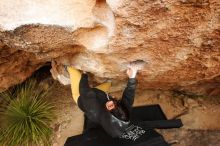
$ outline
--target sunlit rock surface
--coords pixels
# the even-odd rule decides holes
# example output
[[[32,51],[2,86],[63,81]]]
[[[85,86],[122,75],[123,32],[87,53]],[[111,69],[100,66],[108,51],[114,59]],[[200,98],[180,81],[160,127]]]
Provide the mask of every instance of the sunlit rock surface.
[[[103,79],[109,78],[116,82],[120,83],[126,80],[125,70],[128,63],[137,60],[142,60],[146,62],[144,69],[139,73],[138,77],[140,88],[146,89],[179,90],[189,93],[215,96],[220,94],[220,0],[108,0],[59,0],[55,1],[49,0],[23,0],[19,1],[5,0],[1,0],[0,7],[0,89],[4,90],[11,86],[21,82],[31,75],[34,71],[43,65],[47,62],[52,62],[52,75],[56,80],[58,74],[65,74],[62,65],[72,65],[82,70],[89,72],[93,75],[93,79],[99,82]]]

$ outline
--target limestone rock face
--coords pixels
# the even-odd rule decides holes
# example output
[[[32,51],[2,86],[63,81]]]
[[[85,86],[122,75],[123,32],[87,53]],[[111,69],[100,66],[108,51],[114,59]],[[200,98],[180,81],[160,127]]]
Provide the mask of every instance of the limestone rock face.
[[[118,83],[124,82],[126,78],[125,71],[128,64],[133,61],[140,60],[146,62],[144,69],[138,74],[139,88],[147,89],[145,88],[168,90],[181,90],[198,94],[209,95],[219,95],[220,79],[220,0],[113,0],[59,0],[55,1],[47,0],[24,0],[15,2],[11,0],[1,0],[0,9],[0,87],[1,91],[13,85],[21,82],[31,75],[34,71],[47,62],[52,62],[52,75],[56,79],[59,74],[66,74],[62,65],[72,65],[77,68],[91,73],[95,81],[100,82],[104,79],[109,78]]]

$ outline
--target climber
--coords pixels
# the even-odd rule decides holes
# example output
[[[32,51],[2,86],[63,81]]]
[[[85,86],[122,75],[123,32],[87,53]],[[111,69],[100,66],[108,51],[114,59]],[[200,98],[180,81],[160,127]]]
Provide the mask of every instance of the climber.
[[[136,84],[136,79],[135,79],[137,72],[140,68],[140,65],[131,62],[127,70],[128,81],[127,86],[124,91],[121,100],[117,100],[113,98],[108,93],[111,83],[108,82],[94,88],[91,88],[88,83],[88,76],[86,73],[82,73],[76,69],[72,67],[67,67],[67,71],[69,72],[71,82],[72,94],[75,101],[78,105],[80,109],[84,112],[86,117],[92,126],[87,127],[84,132],[92,128],[96,127],[100,125],[107,133],[113,137],[120,137],[125,130],[128,126],[130,121],[129,120],[129,113],[131,109],[134,99]]]
[[[71,84],[72,95],[74,100],[78,105],[79,107],[84,113],[85,118],[84,123],[83,134],[81,135],[70,137],[66,140],[65,146],[74,146],[72,145],[84,146],[88,145],[95,146],[100,145],[129,146],[136,146],[140,144],[151,146],[169,146],[169,144],[164,140],[163,136],[156,132],[153,128],[178,128],[182,126],[182,123],[180,119],[174,120],[167,120],[161,109],[159,105],[146,106],[142,107],[132,107],[134,100],[136,84],[136,75],[138,71],[144,66],[143,62],[135,61],[129,65],[126,72],[129,79],[128,80],[127,86],[124,91],[121,100],[117,100],[113,98],[108,93],[111,83],[107,82],[93,88],[90,87],[88,83],[88,75],[84,72],[82,73],[78,70],[72,67],[67,67],[67,72],[68,70],[70,80],[66,82]]]

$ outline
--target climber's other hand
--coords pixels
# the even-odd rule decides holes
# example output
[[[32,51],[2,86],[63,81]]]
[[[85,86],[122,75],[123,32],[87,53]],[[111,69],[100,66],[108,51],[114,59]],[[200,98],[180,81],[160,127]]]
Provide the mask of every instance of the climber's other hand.
[[[129,78],[135,78],[138,70],[138,67],[134,64],[130,64],[128,67],[127,71],[126,72]]]

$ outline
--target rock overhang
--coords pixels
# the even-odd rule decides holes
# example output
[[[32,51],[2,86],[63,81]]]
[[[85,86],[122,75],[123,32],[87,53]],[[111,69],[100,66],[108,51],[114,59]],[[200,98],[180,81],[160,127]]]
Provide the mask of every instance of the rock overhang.
[[[97,78],[109,78],[122,81],[126,79],[124,72],[128,63],[139,59],[148,63],[138,76],[140,88],[165,89],[163,90],[174,89],[185,90],[196,93],[204,94],[208,94],[216,90],[220,73],[220,44],[219,40],[220,26],[219,18],[220,4],[217,0],[213,0],[197,2],[191,1],[174,1],[170,0],[164,1],[146,1],[142,0],[138,1],[120,0],[107,1],[101,0],[78,1],[74,0],[56,1],[45,1],[37,0],[29,2],[24,0],[17,5],[9,1],[3,0],[1,6],[4,7],[0,12],[1,19],[0,23],[1,28],[0,39],[3,45],[11,49],[19,51],[21,56],[28,55],[27,60],[20,58],[20,62],[17,72],[21,72],[21,70],[29,70],[28,74],[23,74],[15,81],[7,80],[15,69],[6,70],[8,64],[2,61],[2,70],[1,79],[5,89],[12,85],[22,81],[38,68],[46,62],[53,62],[58,69],[60,74],[63,72],[62,65],[72,65],[95,75],[94,79]],[[211,82],[216,86],[211,89],[205,85]],[[10,57],[13,58],[13,54],[8,53]],[[17,63],[12,61],[12,65]],[[2,60],[6,57],[1,56]]]

